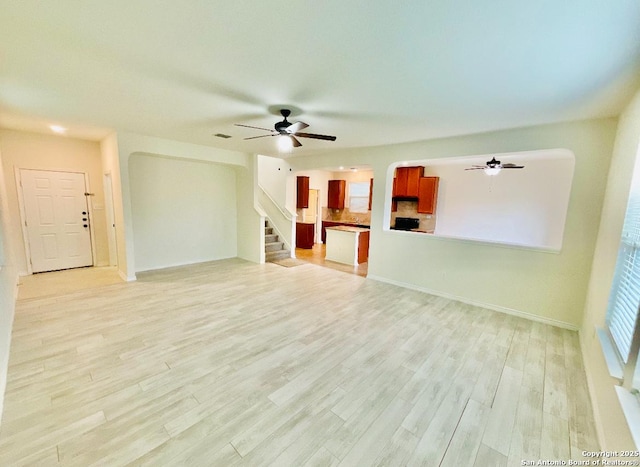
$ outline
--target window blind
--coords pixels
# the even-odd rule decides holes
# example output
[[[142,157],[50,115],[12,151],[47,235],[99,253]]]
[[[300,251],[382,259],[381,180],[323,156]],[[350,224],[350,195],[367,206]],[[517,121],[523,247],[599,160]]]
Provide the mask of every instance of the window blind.
[[[640,196],[631,195],[627,209],[612,288],[609,300],[607,315],[607,325],[619,353],[625,364],[628,360],[631,344],[640,304]]]

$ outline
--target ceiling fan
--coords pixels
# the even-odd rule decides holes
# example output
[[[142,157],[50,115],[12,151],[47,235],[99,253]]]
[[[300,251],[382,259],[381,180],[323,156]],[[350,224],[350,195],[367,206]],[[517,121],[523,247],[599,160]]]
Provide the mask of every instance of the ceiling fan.
[[[469,168],[464,169],[467,170],[484,170],[485,174],[490,175],[495,175],[499,173],[503,169],[521,169],[525,167],[522,165],[517,165],[512,163],[508,163],[502,164],[501,161],[496,160],[494,156],[493,158],[485,163],[487,164],[483,166],[478,165],[474,165]]]
[[[307,138],[333,141],[337,140],[335,136],[317,134],[301,132],[301,131],[309,126],[309,125],[301,121],[293,123],[288,121],[287,117],[291,114],[291,110],[287,109],[281,109],[280,112],[284,119],[281,121],[276,123],[273,130],[265,128],[241,124],[234,124],[238,126],[261,130],[271,132],[268,134],[244,138],[246,140],[272,136],[283,136],[290,140],[293,147],[298,147],[303,146],[297,138]]]

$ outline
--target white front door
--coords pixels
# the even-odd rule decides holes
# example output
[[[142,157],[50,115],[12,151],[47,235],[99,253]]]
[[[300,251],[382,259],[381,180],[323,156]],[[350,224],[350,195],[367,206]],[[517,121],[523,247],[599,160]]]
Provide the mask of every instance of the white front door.
[[[87,202],[85,194],[86,190],[84,174],[80,173],[20,169],[20,174],[25,215],[26,233],[29,244],[30,259],[33,273],[88,266],[93,264]]]

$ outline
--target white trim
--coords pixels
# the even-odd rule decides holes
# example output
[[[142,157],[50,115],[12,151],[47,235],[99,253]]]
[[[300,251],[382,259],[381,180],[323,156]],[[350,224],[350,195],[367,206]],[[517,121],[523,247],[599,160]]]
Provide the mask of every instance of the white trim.
[[[25,252],[25,258],[27,273],[26,275],[31,275],[33,272],[31,262],[31,256],[30,247],[26,225],[26,214],[24,204],[22,183],[21,180],[21,175],[20,171],[23,170],[19,167],[15,166],[14,169],[17,191],[17,197],[20,215],[20,220],[21,230],[23,237],[23,241]]]
[[[467,304],[477,306],[499,312],[554,326],[577,332],[579,329],[576,325],[553,319],[517,310],[488,303],[473,300],[463,297],[434,290],[411,284],[393,280],[378,276],[369,274],[366,278],[382,282],[387,283],[409,289],[415,290],[421,292],[454,300]]]
[[[476,245],[479,244],[490,246],[510,249],[523,250],[554,254],[560,254],[562,249],[557,249],[524,245],[524,244],[511,243],[502,241],[493,242],[485,239],[477,239],[432,233],[397,230],[393,229],[388,225],[381,230],[386,233],[393,235],[415,236],[430,239],[434,239],[446,241],[453,241]]]
[[[616,392],[623,412],[636,447],[637,449],[640,445],[640,406],[635,396],[631,394],[628,390],[620,386],[615,386]]]
[[[136,276],[134,275],[131,277],[127,276],[122,270],[118,269],[118,274],[121,279],[126,282],[132,282],[137,280]]]
[[[85,193],[90,193],[89,195],[85,195],[84,197],[87,209],[89,222],[88,223],[89,227],[90,239],[92,258],[92,262],[91,266],[95,267],[97,263],[97,251],[95,235],[94,224],[94,216],[93,203],[91,197],[96,195],[91,192],[90,182],[88,173],[82,172],[84,176],[85,182]]]
[[[219,261],[237,258],[237,256],[228,256],[224,257],[214,258],[209,259],[201,260],[203,259],[193,261],[177,263],[167,264],[159,266],[155,266],[151,268],[137,270],[136,273],[147,272],[155,271],[165,269],[180,267],[204,263],[215,261]],[[134,276],[134,278],[130,280],[136,280]]]
[[[281,207],[270,195],[259,183],[258,187],[266,196],[287,220],[292,220],[297,216],[296,214],[291,212],[287,207]]]
[[[599,339],[601,348],[607,365],[610,376],[614,378],[618,381],[618,384],[622,384],[623,380],[624,370],[618,358],[618,355],[610,338],[606,330],[602,328],[596,328],[596,332]]]
[[[113,178],[111,172],[105,172],[103,175],[103,185],[105,208],[105,214],[107,225],[107,235],[109,254],[109,266],[117,266],[118,257],[117,246],[117,237],[115,225],[115,204],[113,198]]]

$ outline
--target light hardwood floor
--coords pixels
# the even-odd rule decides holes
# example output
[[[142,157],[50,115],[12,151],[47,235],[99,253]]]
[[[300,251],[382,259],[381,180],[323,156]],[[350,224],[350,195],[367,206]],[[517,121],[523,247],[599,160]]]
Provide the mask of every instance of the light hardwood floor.
[[[340,263],[328,260],[325,259],[326,253],[326,245],[321,243],[317,244],[314,244],[312,249],[306,249],[296,248],[295,253],[297,258],[303,261],[344,272],[346,272],[359,275],[359,276],[366,277],[368,272],[368,262],[362,263],[355,266]]]
[[[0,465],[262,466],[333,466],[406,465],[479,466],[522,465],[521,460],[580,458],[580,451],[597,449],[589,399],[576,333],[308,264],[289,269],[272,264],[258,265],[235,259],[140,274],[137,282],[108,285],[51,297],[19,301],[16,312],[4,415],[0,429]]]

